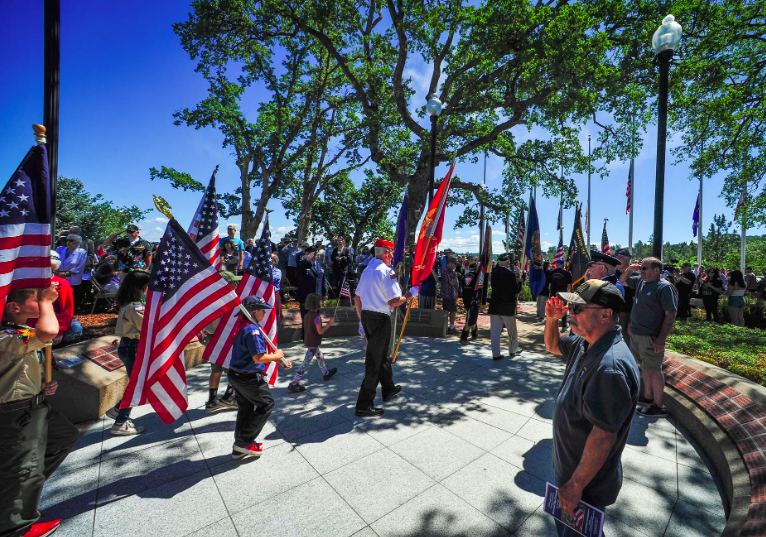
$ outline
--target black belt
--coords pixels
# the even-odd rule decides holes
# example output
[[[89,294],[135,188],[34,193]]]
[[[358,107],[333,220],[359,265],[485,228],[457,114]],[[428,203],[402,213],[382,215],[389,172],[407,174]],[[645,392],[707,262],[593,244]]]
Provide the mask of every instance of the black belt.
[[[45,400],[45,393],[41,393],[37,395],[26,399],[4,403],[0,404],[0,414],[10,412],[35,406],[41,403]]]
[[[234,374],[235,376],[254,377],[260,377],[259,380],[265,376],[265,374],[261,372],[245,372],[233,370],[230,369],[228,374]]]

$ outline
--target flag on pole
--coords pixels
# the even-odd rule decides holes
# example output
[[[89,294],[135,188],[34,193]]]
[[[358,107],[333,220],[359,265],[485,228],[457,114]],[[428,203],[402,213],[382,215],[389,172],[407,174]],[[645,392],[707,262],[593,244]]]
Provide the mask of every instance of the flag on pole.
[[[507,213],[505,217],[505,233],[506,237],[505,241],[505,247],[506,252],[511,252],[511,246],[510,223],[510,215]]]
[[[482,245],[481,252],[480,266],[478,268],[478,272],[473,282],[474,291],[467,317],[464,330],[470,330],[477,324],[479,311],[484,291],[487,284],[487,279],[492,260],[491,229],[487,223],[484,238],[484,244]]]
[[[562,230],[563,228],[563,203],[562,205],[561,203],[560,208],[558,215],[557,226],[556,230]]]
[[[539,222],[534,198],[530,198],[529,221],[525,250],[526,256],[530,263],[529,282],[530,288],[534,298],[543,290],[545,283],[545,276],[541,246]]]
[[[632,192],[634,177],[634,159],[631,159],[630,164],[628,180],[627,185],[626,196],[627,198],[626,215],[630,213],[631,207]]]
[[[582,228],[581,213],[581,207],[577,206],[572,234],[569,247],[567,269],[572,274],[573,286],[583,279],[590,260],[589,250],[586,245]]]
[[[50,250],[51,242],[51,220],[50,187],[47,152],[45,145],[38,145],[30,149],[0,194],[0,304],[3,312],[8,293],[13,290],[28,288],[46,288],[50,286],[51,278]]]
[[[517,233],[516,242],[519,249],[523,248],[524,244],[525,236],[526,232],[525,227],[525,212],[523,207],[519,209],[517,229]]]
[[[217,166],[211,177],[209,184],[204,193],[197,209],[193,217],[192,222],[188,230],[188,234],[217,271],[221,269],[219,244],[220,240],[218,227],[219,223],[217,202],[216,199],[215,178],[218,168]]]
[[[277,345],[277,327],[274,290],[271,259],[271,238],[267,214],[261,237],[256,242],[252,257],[237,288],[236,293],[239,297],[256,296],[263,298],[272,308],[268,310],[260,324],[265,333]],[[224,315],[206,347],[202,359],[221,366],[228,368],[232,358],[232,352],[234,333],[239,318],[235,310]],[[270,362],[267,368],[266,377],[270,385],[275,385],[277,378],[277,362]]]
[[[350,299],[351,298],[349,281],[345,278],[344,279],[339,295],[341,297],[346,297]]]
[[[700,199],[700,195],[698,194],[693,214],[693,222],[692,227],[693,233],[693,237],[697,237],[699,222]]]
[[[746,199],[746,192],[744,189],[741,194],[735,210],[734,220],[737,220],[740,210],[744,207]]]
[[[407,194],[405,194],[400,210],[396,228],[396,243],[392,261],[392,266],[398,271],[402,276],[404,272],[405,246],[408,233],[407,216]]]
[[[241,303],[234,291],[213,267],[177,221],[171,218],[162,237],[152,268],[140,340],[133,372],[122,400],[122,408],[150,403],[165,424],[169,424],[183,414],[188,406],[184,360],[181,355],[185,347],[198,332],[212,321],[230,312]]]
[[[611,250],[606,228],[607,224],[607,220],[605,219],[601,240],[601,252],[608,255],[611,255]]]
[[[451,179],[455,164],[454,160],[449,170],[432,201],[421,227],[417,242],[412,273],[412,285],[416,286],[426,279],[431,272],[436,258],[436,252],[442,236],[442,230],[447,199],[451,185]]]
[[[559,242],[554,259],[554,263],[558,262],[559,260],[563,261],[564,259],[563,236],[563,229],[561,229],[560,232],[560,238]]]

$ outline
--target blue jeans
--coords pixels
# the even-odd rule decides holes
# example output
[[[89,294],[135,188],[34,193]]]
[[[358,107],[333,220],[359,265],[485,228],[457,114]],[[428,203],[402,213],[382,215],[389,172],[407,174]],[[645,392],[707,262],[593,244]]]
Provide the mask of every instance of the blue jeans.
[[[132,339],[123,337],[120,341],[118,349],[118,355],[120,359],[124,364],[126,368],[128,377],[131,378],[133,367],[137,353],[139,343],[139,339]],[[122,402],[121,400],[115,407],[118,411],[118,415],[114,423],[122,423],[129,419],[131,410],[130,407],[122,409],[119,408]]]

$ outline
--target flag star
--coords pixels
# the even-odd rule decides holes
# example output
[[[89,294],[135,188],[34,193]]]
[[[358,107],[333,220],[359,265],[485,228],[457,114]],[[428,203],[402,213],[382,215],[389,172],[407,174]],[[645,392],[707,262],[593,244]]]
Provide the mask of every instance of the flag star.
[[[0,210],[0,217],[5,217],[9,215],[8,211],[2,210]]]
[[[12,201],[8,206],[11,208],[17,208],[18,206],[18,204]]]
[[[19,196],[19,201],[23,202],[29,199],[29,197],[23,194],[22,194],[20,195]]]
[[[15,189],[11,188],[8,188],[7,191],[9,193],[15,193]]]
[[[23,216],[25,216],[30,212],[26,209],[22,209],[21,212]]]
[[[20,177],[18,180],[17,178],[16,185],[19,186],[23,186],[25,182]]]

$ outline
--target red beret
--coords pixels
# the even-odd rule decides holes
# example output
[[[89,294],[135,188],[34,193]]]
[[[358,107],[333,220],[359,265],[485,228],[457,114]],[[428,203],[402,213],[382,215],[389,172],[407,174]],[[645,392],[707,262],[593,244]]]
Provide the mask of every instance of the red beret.
[[[374,247],[382,247],[387,248],[393,250],[395,249],[395,246],[393,242],[382,239],[377,239],[374,245]]]

